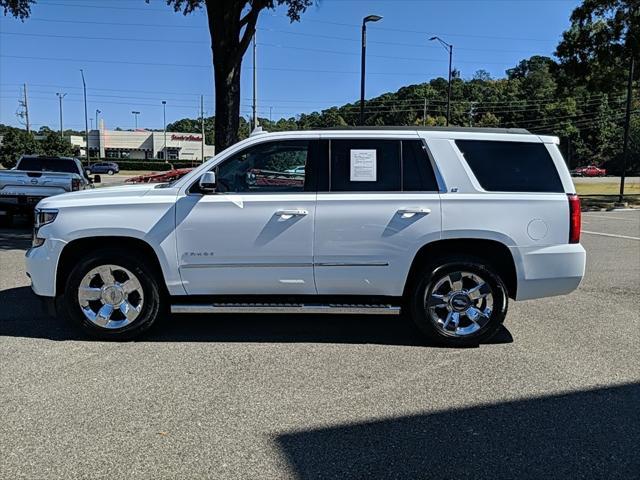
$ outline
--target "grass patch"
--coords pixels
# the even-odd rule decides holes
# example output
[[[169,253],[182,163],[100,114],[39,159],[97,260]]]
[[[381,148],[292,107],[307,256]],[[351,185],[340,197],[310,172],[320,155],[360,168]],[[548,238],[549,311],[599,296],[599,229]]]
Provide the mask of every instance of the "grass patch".
[[[579,195],[614,195],[619,193],[619,182],[607,182],[605,183],[575,183],[576,190]],[[640,183],[625,183],[625,195],[635,195],[640,194]]]

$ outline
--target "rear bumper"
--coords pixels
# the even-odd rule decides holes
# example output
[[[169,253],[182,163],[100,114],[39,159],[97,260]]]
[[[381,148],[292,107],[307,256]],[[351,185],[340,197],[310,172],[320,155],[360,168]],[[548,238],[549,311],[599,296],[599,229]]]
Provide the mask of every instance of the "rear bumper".
[[[38,202],[47,197],[45,196],[10,195],[0,195],[0,211],[15,213],[28,213],[33,211]]]
[[[516,262],[517,278],[518,282],[516,300],[523,300],[568,294],[577,288],[584,277],[586,261],[586,252],[580,244],[566,244],[546,247],[539,247],[511,248],[512,254]]]
[[[36,295],[47,297],[54,297],[56,294],[56,274],[58,261],[61,253],[66,243],[60,240],[46,239],[45,243],[41,246],[36,248],[32,248],[27,251],[25,257],[26,271],[31,280],[32,289]]]

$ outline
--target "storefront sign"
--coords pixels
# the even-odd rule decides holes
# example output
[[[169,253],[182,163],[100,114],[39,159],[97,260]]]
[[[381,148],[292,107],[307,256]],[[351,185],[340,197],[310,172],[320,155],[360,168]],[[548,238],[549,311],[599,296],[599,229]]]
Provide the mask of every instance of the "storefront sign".
[[[190,141],[199,142],[203,141],[201,136],[191,135],[180,135],[172,134],[171,139],[171,140],[176,141]]]

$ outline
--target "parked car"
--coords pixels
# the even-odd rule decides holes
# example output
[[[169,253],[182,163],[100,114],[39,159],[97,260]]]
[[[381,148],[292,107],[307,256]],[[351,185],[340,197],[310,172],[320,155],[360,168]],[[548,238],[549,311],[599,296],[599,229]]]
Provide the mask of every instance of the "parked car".
[[[92,179],[86,176],[80,161],[76,158],[26,155],[19,159],[13,170],[0,170],[0,219],[6,223],[10,223],[14,214],[26,213],[31,214],[34,208],[39,201],[45,198],[63,193],[93,188],[93,183],[101,182],[99,175]]]
[[[598,167],[594,165],[579,167],[572,171],[572,176],[593,177],[599,177],[606,176],[606,170]]]
[[[119,172],[119,165],[114,162],[99,162],[89,165],[91,166],[86,167],[86,171],[87,175],[96,174],[105,174],[112,175]]]
[[[294,314],[317,313],[395,315],[406,312],[429,339],[448,346],[474,345],[492,337],[504,321],[509,300],[526,300],[569,293],[578,286],[584,274],[586,254],[580,243],[580,202],[558,147],[558,139],[510,129],[401,128],[260,133],[236,144],[172,183],[122,186],[62,195],[45,200],[38,206],[32,247],[25,257],[34,292],[59,311],[95,338],[130,339],[145,333],[167,310],[176,313],[265,313]],[[304,181],[285,173],[278,175],[276,166],[302,160],[305,165]]]

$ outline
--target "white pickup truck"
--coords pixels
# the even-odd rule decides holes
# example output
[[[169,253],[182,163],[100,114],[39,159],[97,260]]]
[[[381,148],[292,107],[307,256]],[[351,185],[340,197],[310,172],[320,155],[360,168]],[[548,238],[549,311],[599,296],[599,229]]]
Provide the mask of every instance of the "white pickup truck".
[[[558,139],[511,129],[441,129],[393,128],[262,133],[243,140],[173,183],[109,188],[55,196],[38,203],[32,248],[26,254],[27,271],[36,294],[56,303],[58,311],[96,338],[129,339],[142,334],[166,313],[323,313],[379,315],[409,314],[428,338],[453,347],[486,341],[498,330],[506,315],[508,299],[523,300],[570,293],[578,286],[584,274],[586,255],[580,243],[580,202],[558,147]]]
[[[14,168],[10,170],[0,170],[0,220],[10,224],[13,215],[17,213],[27,213],[32,212],[36,204],[44,198],[54,195],[91,188],[101,179],[97,176],[92,180],[86,175],[79,160],[71,157],[56,157],[25,155],[20,158]]]

